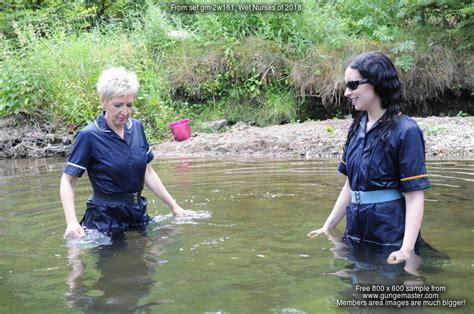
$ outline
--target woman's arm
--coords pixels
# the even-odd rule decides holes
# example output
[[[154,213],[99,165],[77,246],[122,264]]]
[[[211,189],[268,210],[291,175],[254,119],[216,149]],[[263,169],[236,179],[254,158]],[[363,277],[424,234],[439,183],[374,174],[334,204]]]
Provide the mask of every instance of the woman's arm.
[[[80,225],[77,219],[75,211],[74,198],[74,189],[77,179],[77,177],[72,176],[66,173],[63,173],[60,183],[60,196],[66,220],[67,227],[63,237],[81,237],[85,235],[83,228]]]
[[[331,213],[324,224],[322,228],[314,230],[308,233],[307,236],[314,238],[315,237],[322,233],[327,233],[327,230],[336,226],[341,220],[344,216],[346,211],[346,207],[350,204],[351,200],[351,192],[348,178],[346,181],[339,195]]]
[[[191,214],[191,211],[182,209],[171,196],[163,184],[161,180],[157,174],[148,163],[145,174],[145,182],[146,186],[164,202],[170,208],[174,215],[179,216],[185,216]]]
[[[406,260],[413,254],[415,245],[421,226],[424,210],[424,190],[418,190],[405,193],[406,207],[405,227],[403,243],[400,250],[392,252],[389,256],[387,261],[392,264],[397,264]]]

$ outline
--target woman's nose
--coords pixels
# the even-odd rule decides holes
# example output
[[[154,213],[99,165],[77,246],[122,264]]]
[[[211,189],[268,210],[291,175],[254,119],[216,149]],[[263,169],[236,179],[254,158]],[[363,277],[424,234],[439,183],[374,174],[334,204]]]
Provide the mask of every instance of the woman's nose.
[[[349,97],[351,95],[352,91],[348,88],[346,87],[344,94],[345,97]]]

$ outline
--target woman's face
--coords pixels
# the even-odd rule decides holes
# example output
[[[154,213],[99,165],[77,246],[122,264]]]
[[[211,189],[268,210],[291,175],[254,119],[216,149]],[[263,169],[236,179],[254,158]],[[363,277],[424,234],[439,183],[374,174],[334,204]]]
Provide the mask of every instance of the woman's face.
[[[134,100],[135,98],[133,94],[131,94],[124,96],[118,96],[112,97],[108,100],[103,99],[105,98],[100,97],[100,102],[105,111],[105,116],[107,121],[117,127],[122,127],[128,120],[131,116]]]
[[[379,97],[375,94],[373,86],[369,83],[360,84],[353,90],[347,87],[345,91],[344,96],[350,99],[351,103],[357,111],[369,111],[381,108],[381,102]],[[345,82],[354,81],[359,81],[364,79],[361,75],[358,70],[348,67],[345,72]]]

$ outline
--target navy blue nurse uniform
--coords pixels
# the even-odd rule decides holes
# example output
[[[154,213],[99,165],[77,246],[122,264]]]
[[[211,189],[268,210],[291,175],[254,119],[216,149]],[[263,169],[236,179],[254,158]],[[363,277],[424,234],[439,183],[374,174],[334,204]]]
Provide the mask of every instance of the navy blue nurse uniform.
[[[121,232],[134,228],[144,228],[150,220],[146,212],[147,199],[140,195],[143,188],[146,166],[155,157],[147,141],[142,124],[137,120],[130,118],[124,126],[124,139],[120,138],[107,124],[103,113],[98,116],[95,122],[87,126],[78,133],[66,166],[63,171],[72,176],[81,177],[86,169],[93,189],[93,196],[87,201],[87,208],[81,223],[84,228],[112,234]]]
[[[422,131],[414,120],[404,115],[400,114],[396,117],[395,126],[388,129],[380,119],[366,134],[367,114],[364,113],[356,130],[344,152],[339,167],[339,171],[348,177],[351,191],[371,191],[393,189],[403,192],[407,192],[429,188],[430,186],[425,164],[425,149]],[[366,243],[400,248],[402,244],[404,235],[406,206],[404,197],[390,201],[364,204],[351,203],[346,210],[347,223],[345,233],[345,239],[353,243]]]

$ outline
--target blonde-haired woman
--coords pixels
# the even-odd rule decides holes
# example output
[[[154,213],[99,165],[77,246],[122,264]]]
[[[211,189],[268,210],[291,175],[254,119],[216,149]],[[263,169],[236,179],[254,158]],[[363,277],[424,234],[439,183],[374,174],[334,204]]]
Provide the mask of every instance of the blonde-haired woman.
[[[133,72],[121,67],[107,69],[103,71],[97,83],[99,98],[103,111],[94,122],[87,126],[78,133],[72,150],[64,169],[60,184],[60,194],[67,225],[64,237],[81,237],[85,234],[83,229],[94,229],[104,233],[113,234],[119,233],[132,229],[145,229],[150,219],[146,211],[147,199],[141,195],[144,184],[165,203],[170,207],[174,215],[183,216],[190,214],[190,211],[182,209],[171,196],[166,189],[157,174],[150,165],[154,155],[147,141],[142,124],[131,117],[134,101],[139,88],[138,76]],[[93,189],[93,194],[87,202],[86,212],[81,222],[77,220],[74,201],[74,188],[78,177],[81,177],[86,170]]]

